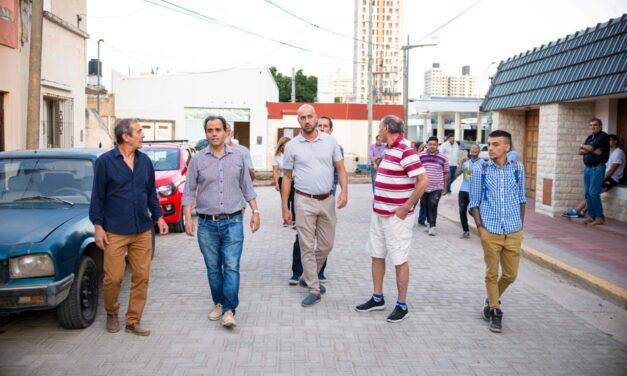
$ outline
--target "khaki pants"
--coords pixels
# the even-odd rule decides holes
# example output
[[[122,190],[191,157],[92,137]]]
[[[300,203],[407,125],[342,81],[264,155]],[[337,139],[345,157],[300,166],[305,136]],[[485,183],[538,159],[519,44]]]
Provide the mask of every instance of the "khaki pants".
[[[486,267],[485,283],[490,307],[491,309],[500,308],[499,299],[510,284],[516,279],[519,265],[521,246],[523,235],[522,231],[504,235],[494,234],[483,229],[480,236],[484,252],[484,259]],[[502,273],[499,279],[499,265],[500,263]]]
[[[296,221],[296,227],[298,234],[301,253],[301,261],[303,269],[303,276],[304,280],[309,287],[312,294],[320,295],[320,286],[318,278],[318,274],[333,247],[336,223],[335,204],[334,196],[330,196],[323,200],[319,200],[298,194],[296,194],[295,199]]]
[[[107,314],[118,315],[119,305],[118,299],[124,276],[126,263],[125,258],[127,252],[132,274],[130,297],[125,320],[126,324],[135,324],[140,322],[146,301],[147,296],[152,248],[152,232],[149,230],[144,233],[124,235],[106,232],[109,242],[104,253],[104,285],[103,290],[104,304]]]

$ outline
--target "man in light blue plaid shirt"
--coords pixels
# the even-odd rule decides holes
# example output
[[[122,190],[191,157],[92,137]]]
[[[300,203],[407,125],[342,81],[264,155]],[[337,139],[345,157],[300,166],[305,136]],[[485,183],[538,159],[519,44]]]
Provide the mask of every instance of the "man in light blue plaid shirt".
[[[490,133],[488,140],[488,149],[490,160],[476,165],[471,172],[469,212],[475,220],[483,248],[486,267],[485,283],[488,297],[484,302],[483,317],[486,321],[490,321],[490,331],[501,332],[503,314],[501,310],[499,298],[516,278],[518,270],[523,233],[522,230],[526,203],[525,190],[525,175],[522,163],[508,160],[507,152],[511,150],[511,136],[507,131],[497,130]],[[499,264],[502,273],[499,279]]]

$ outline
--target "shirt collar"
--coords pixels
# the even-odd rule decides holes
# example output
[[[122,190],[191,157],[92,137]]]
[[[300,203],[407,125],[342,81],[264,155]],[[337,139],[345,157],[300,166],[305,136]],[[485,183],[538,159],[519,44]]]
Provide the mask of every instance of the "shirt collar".
[[[403,133],[401,133],[393,143],[388,147],[393,148],[397,146],[398,146],[403,139],[404,137]]]
[[[225,144],[225,155],[233,153],[235,147]],[[205,149],[205,154],[209,154],[213,156],[213,155],[210,143]]]
[[[306,139],[301,132],[298,136],[298,140],[301,142],[316,142],[320,140],[321,138],[321,132],[317,130],[316,131],[316,137],[315,139],[311,141]]]
[[[117,158],[123,157],[123,156],[119,148],[119,145],[118,145],[113,148],[113,156]],[[135,156],[136,155],[139,153],[139,149],[136,149],[134,152]]]

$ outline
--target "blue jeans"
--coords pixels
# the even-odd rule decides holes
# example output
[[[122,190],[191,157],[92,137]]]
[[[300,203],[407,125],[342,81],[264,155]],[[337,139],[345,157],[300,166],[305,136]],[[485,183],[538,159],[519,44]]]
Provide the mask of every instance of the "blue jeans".
[[[230,310],[234,312],[239,303],[238,297],[240,274],[240,260],[243,248],[244,235],[243,230],[243,218],[241,214],[231,218],[217,221],[212,221],[199,218],[198,231],[198,241],[206,266],[208,280],[214,304],[221,304],[224,311]]]
[[[449,166],[449,178],[447,187],[447,191],[450,192],[451,192],[451,185],[455,179],[456,177],[457,166]]]
[[[600,196],[606,167],[605,164],[600,164],[596,166],[592,167],[585,166],[584,171],[584,190],[588,214],[591,218],[595,219],[600,217],[604,217],[602,202]]]

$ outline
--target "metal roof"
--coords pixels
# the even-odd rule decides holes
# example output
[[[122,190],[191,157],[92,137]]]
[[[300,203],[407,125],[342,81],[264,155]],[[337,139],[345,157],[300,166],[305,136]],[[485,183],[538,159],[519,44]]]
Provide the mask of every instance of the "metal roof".
[[[481,111],[488,111],[573,100],[620,93],[627,93],[627,13],[622,16],[586,29],[512,57],[500,63],[487,94],[481,105]]]

